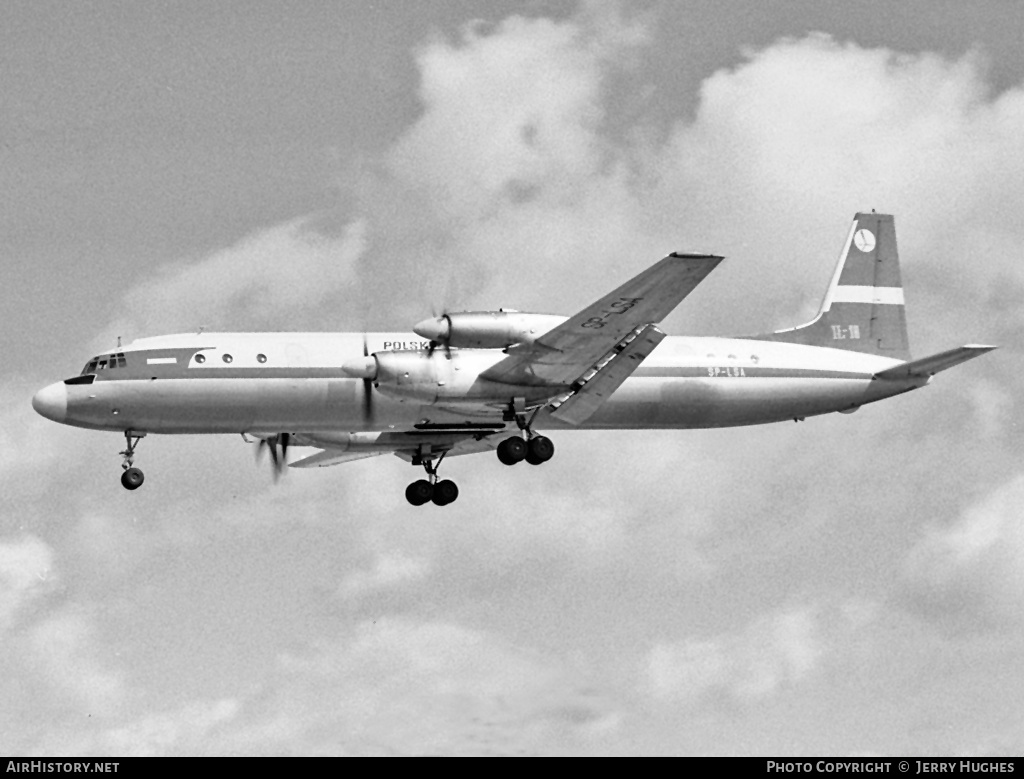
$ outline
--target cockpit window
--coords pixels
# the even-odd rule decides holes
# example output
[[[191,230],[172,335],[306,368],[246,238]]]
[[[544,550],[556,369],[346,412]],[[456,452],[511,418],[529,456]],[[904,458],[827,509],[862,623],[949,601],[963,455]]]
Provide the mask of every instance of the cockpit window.
[[[86,364],[81,373],[83,375],[95,372],[99,370],[122,368],[127,367],[127,361],[124,353],[118,353],[107,355],[100,355],[93,358]]]

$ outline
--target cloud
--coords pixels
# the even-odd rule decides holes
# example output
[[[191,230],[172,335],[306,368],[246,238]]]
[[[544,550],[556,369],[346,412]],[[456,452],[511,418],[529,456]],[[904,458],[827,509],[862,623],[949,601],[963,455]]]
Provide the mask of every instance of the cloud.
[[[931,526],[908,554],[905,567],[911,607],[945,629],[1021,626],[1024,612],[1024,475],[1018,475],[966,510],[958,521],[950,526]]]
[[[56,580],[56,575],[53,569],[53,549],[36,536],[25,534],[18,538],[0,540],[0,632],[12,626],[17,615],[42,594],[51,590]]]
[[[212,701],[198,701],[187,704],[178,710],[147,715],[134,722],[106,731],[99,740],[101,749],[93,748],[90,752],[121,755],[125,757],[138,757],[194,754],[200,751],[211,754],[202,746],[236,718],[240,710],[240,703],[232,698]]]
[[[653,697],[694,702],[712,690],[723,690],[738,700],[747,701],[769,696],[785,685],[797,684],[817,667],[822,651],[812,610],[797,608],[756,620],[740,633],[722,635],[709,639],[688,639],[678,642],[658,642],[646,658],[645,685]]]
[[[994,381],[982,379],[971,383],[969,394],[975,413],[975,424],[985,439],[996,439],[1008,433],[1016,423],[1013,397],[1008,389]]]
[[[117,713],[126,692],[124,675],[121,670],[112,668],[101,659],[102,649],[91,618],[85,611],[76,607],[68,607],[49,616],[33,625],[28,634],[28,650],[25,661],[45,683],[49,695],[71,700],[91,716],[109,717]]]
[[[985,83],[982,60],[971,53],[953,62],[933,53],[905,54],[882,48],[867,48],[820,34],[780,41],[747,55],[747,62],[716,73],[704,81],[695,118],[675,125],[666,144],[648,149],[645,167],[654,197],[649,202],[662,221],[683,202],[688,205],[680,220],[683,233],[691,225],[712,239],[711,245],[743,263],[741,288],[758,291],[751,301],[754,316],[772,315],[774,326],[795,325],[794,304],[805,317],[822,297],[829,259],[839,251],[843,219],[867,207],[896,214],[904,267],[934,266],[949,274],[941,281],[961,306],[970,304],[970,293],[981,294],[1002,276],[1023,277],[1016,258],[1024,237],[1024,223],[1009,205],[1024,196],[1024,157],[1016,140],[1024,124],[1024,91],[1018,87],[993,97]],[[911,306],[923,298],[921,289],[908,290]],[[724,265],[719,278],[736,272]]]
[[[429,566],[424,560],[413,558],[397,550],[378,555],[375,560],[371,569],[354,571],[345,578],[339,588],[340,595],[346,599],[355,599],[368,594],[398,586],[404,586],[421,579],[429,573]]]
[[[96,348],[109,348],[115,334],[124,333],[139,336],[192,330],[202,326],[208,330],[225,328],[239,330],[257,327],[273,329],[295,329],[311,322],[304,312],[324,305],[332,296],[343,292],[353,296],[354,266],[366,248],[366,223],[357,219],[346,225],[338,236],[320,226],[316,214],[257,231],[233,245],[200,260],[162,267],[153,278],[135,286],[123,297],[124,318],[112,324],[96,342]]]
[[[598,132],[604,117],[603,87],[607,74],[623,56],[646,39],[642,26],[612,25],[588,29],[577,23],[512,17],[485,33],[467,27],[456,46],[438,40],[421,49],[418,58],[424,114],[388,155],[389,169],[409,186],[427,188],[440,211],[468,220],[484,220],[507,204],[527,203],[534,199],[578,201],[577,184],[599,172],[607,150]]]
[[[616,728],[613,708],[607,699],[589,690],[575,672],[559,662],[512,645],[492,633],[447,621],[387,617],[358,624],[349,640],[324,642],[308,651],[281,657],[282,679],[274,687],[274,701],[266,710],[291,712],[290,722],[274,717],[276,735],[254,722],[253,729],[264,739],[261,750],[315,753],[391,753],[420,754],[513,753],[573,750],[600,739]]]

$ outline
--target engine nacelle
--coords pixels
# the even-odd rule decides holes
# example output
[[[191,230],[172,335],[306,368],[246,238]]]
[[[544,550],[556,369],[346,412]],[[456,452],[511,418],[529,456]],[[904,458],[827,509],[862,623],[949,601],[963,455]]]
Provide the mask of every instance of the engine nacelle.
[[[515,344],[531,342],[567,319],[561,316],[498,310],[478,312],[455,312],[420,322],[412,329],[420,336],[451,347],[470,348],[504,348]]]
[[[438,348],[433,350],[403,350],[379,351],[368,357],[349,361],[342,365],[343,372],[351,377],[371,380],[380,393],[400,401],[408,401],[426,405],[438,403],[466,401],[470,402],[503,403],[514,397],[521,397],[531,401],[546,398],[558,389],[539,386],[510,385],[481,378],[480,374],[505,357],[501,352],[474,350],[463,351]]]
[[[445,356],[436,350],[432,353],[425,350],[395,350],[389,351],[375,352],[372,356],[376,366],[375,374],[372,378],[376,387],[383,394],[401,399],[410,399],[429,404],[435,402],[438,396],[439,382],[444,382],[443,374],[447,372],[441,362]]]

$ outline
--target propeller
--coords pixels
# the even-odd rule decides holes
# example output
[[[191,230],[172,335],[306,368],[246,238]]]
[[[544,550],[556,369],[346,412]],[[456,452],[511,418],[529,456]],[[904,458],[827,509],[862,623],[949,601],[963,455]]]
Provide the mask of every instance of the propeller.
[[[367,336],[364,332],[363,339],[363,358],[345,361],[341,366],[341,371],[347,376],[354,378],[361,378],[363,383],[363,410],[364,420],[369,420],[373,414],[373,385],[377,375],[377,358],[370,355],[367,340]]]
[[[364,420],[371,420],[373,413],[373,396],[372,389],[373,379],[367,376],[363,378],[363,412]],[[364,358],[369,358],[368,344],[366,335],[364,332],[363,343],[363,348]]]
[[[414,326],[413,331],[422,336],[429,339],[428,355],[432,356],[434,352],[439,346],[443,346],[447,357],[451,357],[451,348],[450,343],[452,328],[452,322],[450,314],[445,309],[439,316],[432,310],[432,318],[418,323]]]
[[[291,441],[291,433],[283,432],[266,438],[261,438],[257,444],[256,455],[257,462],[261,461],[265,451],[269,450],[272,466],[272,470],[275,483],[287,464],[286,454]],[[277,451],[280,446],[280,453]]]

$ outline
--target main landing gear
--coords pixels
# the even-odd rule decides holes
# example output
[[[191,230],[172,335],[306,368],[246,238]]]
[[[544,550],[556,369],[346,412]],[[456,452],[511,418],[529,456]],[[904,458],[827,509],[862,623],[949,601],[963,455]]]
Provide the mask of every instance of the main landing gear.
[[[502,441],[496,449],[498,458],[505,465],[514,465],[524,460],[533,465],[539,465],[551,459],[554,453],[554,446],[552,441],[544,436],[535,436],[526,439],[514,436]]]
[[[459,494],[458,486],[451,480],[437,480],[437,471],[444,456],[443,452],[436,464],[428,457],[413,462],[424,467],[428,478],[415,481],[406,488],[406,497],[409,503],[415,506],[420,506],[432,501],[436,506],[445,506],[455,501]]]
[[[123,456],[121,483],[125,489],[132,491],[140,487],[144,481],[144,475],[141,469],[133,467],[134,451],[140,440],[144,437],[146,433],[134,433],[130,430],[126,430],[124,434],[126,441],[126,449],[118,453]]]
[[[554,453],[554,444],[549,438],[535,434],[531,428],[531,424],[540,409],[535,410],[528,421],[525,414],[516,410],[514,403],[510,403],[503,417],[507,421],[515,421],[526,438],[519,436],[512,436],[502,441],[496,448],[498,459],[505,465],[514,465],[524,460],[533,465],[539,465],[551,459]]]

